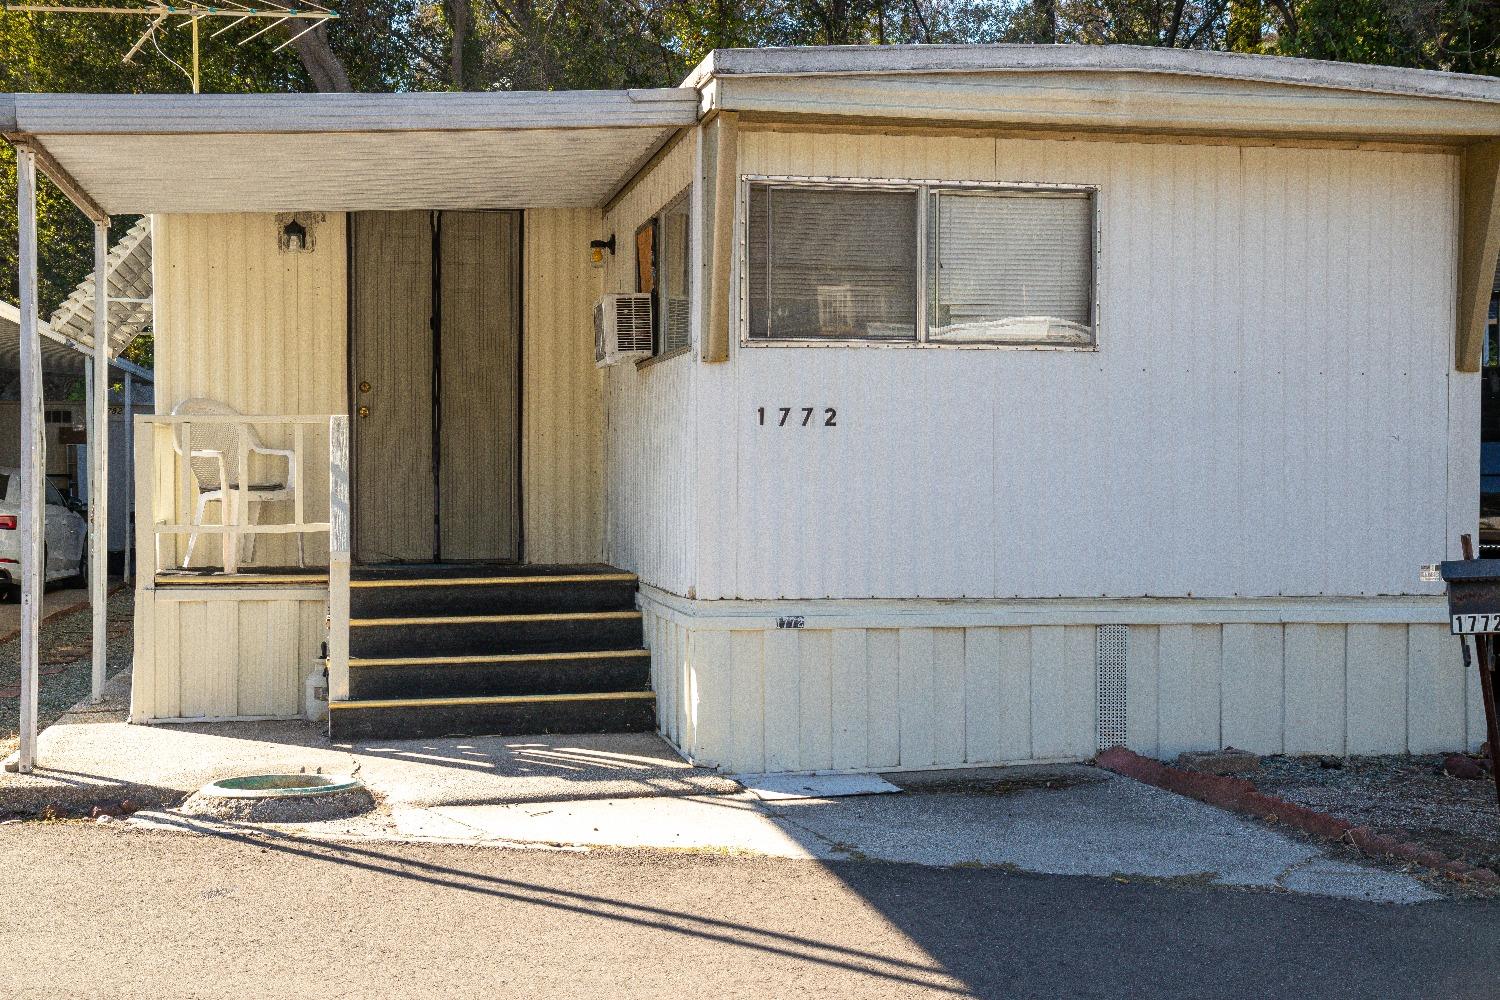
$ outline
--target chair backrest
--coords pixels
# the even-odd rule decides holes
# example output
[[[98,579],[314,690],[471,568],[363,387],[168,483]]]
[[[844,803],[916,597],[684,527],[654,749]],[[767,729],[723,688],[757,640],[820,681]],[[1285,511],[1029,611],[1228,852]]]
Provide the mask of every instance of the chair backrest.
[[[193,451],[215,451],[223,454],[230,487],[236,485],[238,447],[242,434],[247,436],[245,443],[248,448],[263,446],[260,438],[251,424],[215,423],[193,423],[190,443]],[[226,403],[206,398],[188,398],[172,409],[173,416],[238,415],[239,411]],[[225,484],[220,481],[219,464],[215,459],[207,457],[193,457],[189,463],[201,490],[212,490],[224,488]],[[179,457],[185,457],[183,424],[176,424],[173,433],[173,447]]]

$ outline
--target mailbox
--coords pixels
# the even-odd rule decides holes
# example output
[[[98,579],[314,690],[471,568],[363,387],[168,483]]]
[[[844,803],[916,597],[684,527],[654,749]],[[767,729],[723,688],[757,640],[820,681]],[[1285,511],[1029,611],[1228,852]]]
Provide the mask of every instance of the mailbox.
[[[1444,562],[1440,564],[1441,577],[1447,584],[1451,631],[1454,635],[1500,633],[1500,559],[1470,559]]]

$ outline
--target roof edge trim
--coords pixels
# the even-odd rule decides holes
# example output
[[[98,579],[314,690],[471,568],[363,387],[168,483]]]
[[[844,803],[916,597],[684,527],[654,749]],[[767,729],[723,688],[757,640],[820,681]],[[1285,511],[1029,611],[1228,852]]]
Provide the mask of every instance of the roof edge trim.
[[[1500,79],[1476,75],[1253,54],[1124,45],[924,45],[800,47],[713,50],[681,85],[697,89],[716,77],[764,77],[1039,72],[1135,73],[1151,75],[1197,77],[1423,98],[1500,103]]]

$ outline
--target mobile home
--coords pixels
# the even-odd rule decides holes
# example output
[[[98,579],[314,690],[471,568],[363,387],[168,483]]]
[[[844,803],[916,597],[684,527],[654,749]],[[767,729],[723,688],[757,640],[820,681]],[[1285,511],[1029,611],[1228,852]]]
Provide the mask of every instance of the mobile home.
[[[1352,754],[1470,747],[1482,739],[1482,710],[1423,565],[1451,556],[1478,521],[1480,339],[1500,242],[1500,80],[1219,53],[1118,47],[940,46],[716,51],[679,88],[622,92],[213,96],[13,95],[0,102],[0,130],[105,212],[151,215],[158,408],[136,434],[138,578],[133,720],[295,717],[327,701],[334,739],[654,726],[694,761],[736,772],[911,768],[1084,758],[1118,743],[1155,755],[1230,745],[1261,752]]]

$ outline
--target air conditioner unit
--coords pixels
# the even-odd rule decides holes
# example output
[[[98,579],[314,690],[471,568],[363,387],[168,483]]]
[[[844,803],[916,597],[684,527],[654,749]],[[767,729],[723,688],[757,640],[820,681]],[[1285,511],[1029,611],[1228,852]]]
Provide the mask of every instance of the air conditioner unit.
[[[601,367],[635,359],[651,357],[653,341],[653,311],[651,294],[605,294],[595,306],[594,320],[596,347],[596,366]]]

